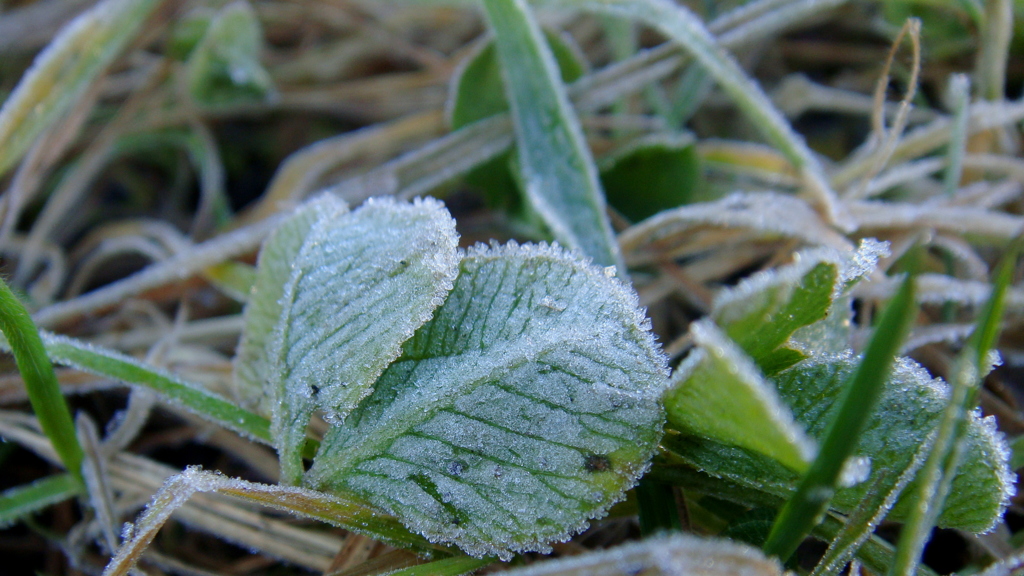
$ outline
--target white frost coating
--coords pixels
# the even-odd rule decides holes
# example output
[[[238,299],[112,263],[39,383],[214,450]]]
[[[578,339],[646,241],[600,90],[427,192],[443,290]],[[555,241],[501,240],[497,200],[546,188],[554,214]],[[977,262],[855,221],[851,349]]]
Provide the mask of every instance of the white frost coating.
[[[817,451],[816,443],[805,432],[748,356],[707,318],[691,324],[690,331],[697,348],[672,377],[672,390],[665,399],[672,424],[690,432],[728,444],[744,447],[772,457],[797,470],[802,470],[814,457]]]
[[[866,238],[861,240],[856,250],[852,252],[826,248],[805,250],[797,253],[792,264],[777,269],[761,271],[741,281],[737,286],[720,291],[713,302],[713,309],[720,315],[721,321],[727,323],[744,310],[749,308],[749,302],[755,297],[776,286],[795,286],[812,268],[823,262],[836,264],[838,271],[838,279],[833,294],[833,299],[838,297],[855,282],[865,277],[875,270],[879,259],[890,254],[889,243],[871,238]]]
[[[1017,474],[1009,468],[1012,456],[1012,452],[1004,434],[998,430],[995,416],[982,417],[979,410],[976,409],[970,413],[969,418],[975,419],[980,422],[980,426],[983,432],[982,437],[989,439],[987,449],[992,451],[995,461],[1001,465],[996,467],[995,471],[998,476],[1001,498],[997,514],[995,514],[991,525],[979,533],[987,533],[993,531],[998,525],[1011,500],[1016,494]]]
[[[293,483],[302,475],[301,451],[312,410],[322,409],[329,421],[340,422],[371,390],[374,382],[400,351],[401,344],[429,319],[452,286],[459,260],[454,222],[441,203],[431,198],[403,204],[392,199],[371,199],[354,212],[347,212],[342,202],[327,194],[309,203],[279,229],[261,254],[253,295],[246,311],[245,335],[236,366],[236,375],[258,380],[271,413],[271,432],[280,454],[284,481]]]
[[[641,574],[652,576],[781,576],[783,572],[776,560],[767,558],[759,551],[749,546],[722,539],[708,539],[682,534],[666,537],[656,537],[606,550],[588,553],[573,557],[539,562],[528,567],[506,572],[510,576],[630,576]]]
[[[839,485],[844,488],[849,488],[866,481],[870,477],[871,469],[871,458],[864,456],[851,456],[845,461],[840,473]]]
[[[845,265],[840,268],[840,281],[847,289],[850,283],[866,277],[876,269],[880,259],[891,255],[890,245],[889,241],[880,241],[874,238],[862,238],[853,256],[845,261]]]
[[[671,241],[685,242],[692,229],[709,225],[718,227],[751,229],[760,232],[765,236],[791,238],[802,240],[810,244],[848,250],[852,247],[849,241],[823,224],[815,211],[805,202],[793,196],[768,192],[735,193],[716,201],[688,205],[662,212],[624,231],[619,238],[624,254],[655,244],[668,245]]]
[[[660,398],[667,384],[665,359],[657,347],[636,296],[625,284],[554,245],[470,247],[452,291],[433,317],[403,347],[403,353],[378,380],[374,391],[346,420],[330,429],[306,481],[314,489],[352,491],[398,517],[411,529],[433,541],[455,543],[469,554],[509,557],[513,551],[549,550],[548,542],[565,539],[586,526],[588,520],[599,517],[635,483],[656,448],[664,418]]]
[[[938,324],[916,327],[901,345],[900,353],[905,354],[929,344],[944,343],[958,346],[968,339],[975,329],[975,324]]]
[[[277,396],[267,392],[268,369],[267,348],[273,330],[281,315],[284,286],[291,274],[293,263],[313,226],[321,219],[338,219],[349,210],[344,202],[324,194],[300,206],[278,227],[268,236],[259,253],[256,276],[243,313],[243,330],[237,353],[233,360],[233,383],[236,400],[244,407],[269,417],[273,406],[277,404]]]

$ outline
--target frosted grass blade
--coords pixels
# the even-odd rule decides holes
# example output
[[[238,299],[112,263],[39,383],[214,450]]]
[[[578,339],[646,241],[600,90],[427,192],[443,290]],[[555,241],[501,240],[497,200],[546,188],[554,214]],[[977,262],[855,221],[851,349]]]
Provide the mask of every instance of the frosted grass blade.
[[[511,106],[517,145],[520,174],[527,198],[560,243],[580,251],[601,266],[616,266],[621,275],[626,272],[605,211],[605,202],[596,167],[562,81],[557,63],[525,0],[483,0],[489,23],[495,37],[495,45],[504,71],[507,96]]]
[[[831,222],[843,226],[850,225],[826,177],[822,166],[805,142],[775,108],[766,94],[717,42],[698,17],[684,7],[668,0],[542,0],[537,3],[601,11],[641,21],[661,31],[687,49],[698,63],[705,68],[769,141],[781,151],[803,174],[807,188]]]
[[[0,278],[0,328],[13,354],[27,391],[31,405],[43,431],[49,439],[68,472],[79,482],[83,482],[81,469],[84,453],[77,437],[69,408],[64,398],[38,330],[27,311],[4,281]]]
[[[28,149],[37,136],[66,112],[96,78],[122,51],[157,4],[158,0],[105,0],[79,15],[62,29],[46,49],[37,56],[33,64],[0,109],[0,174],[6,172]]]
[[[167,401],[191,411],[204,418],[250,438],[265,443],[270,443],[269,420],[237,406],[218,395],[208,391],[198,384],[189,383],[161,369],[144,363],[115,351],[98,347],[66,337],[43,332],[42,337],[47,355],[53,362],[78,369],[88,373],[107,377],[130,384],[143,386],[157,392]],[[0,340],[0,348],[10,351],[10,343]]]
[[[914,298],[914,275],[910,274],[904,281],[899,290],[884,310],[863,358],[839,400],[839,407],[821,443],[821,451],[798,485],[797,490],[780,512],[764,547],[765,553],[785,559],[789,558],[803,539],[820,520],[821,515],[826,511],[839,483],[841,472],[865,427],[882,393],[898,349],[910,326],[916,309]]]
[[[869,538],[894,505],[906,487],[914,478],[924,462],[930,443],[925,441],[902,474],[890,469],[880,470],[867,491],[866,496],[854,510],[849,514],[843,527],[832,539],[826,552],[816,566],[811,576],[838,576],[846,565]]]
[[[240,389],[251,395],[259,388],[265,398],[263,408],[271,407],[271,433],[281,458],[283,482],[296,484],[303,471],[301,456],[310,417],[315,409],[323,410],[328,421],[338,423],[371,391],[374,382],[399,353],[401,345],[428,319],[450,289],[458,268],[457,239],[454,222],[441,203],[431,199],[402,204],[391,199],[371,199],[354,212],[347,213],[343,203],[328,194],[306,205],[270,239],[260,257],[253,294],[246,311],[245,335],[236,369]]]
[[[82,483],[69,473],[64,473],[50,476],[29,484],[12,488],[0,493],[0,527],[6,527],[16,522],[25,516],[41,510],[46,507],[73,497],[82,491]]]
[[[680,534],[667,537],[653,538],[638,542],[621,545],[607,550],[586,553],[578,556],[536,563],[528,567],[506,572],[510,576],[628,576],[637,574],[671,576],[693,575],[710,576],[781,576],[783,568],[775,561],[765,557],[754,548],[722,539],[699,538],[694,536]]]
[[[125,541],[104,570],[103,576],[115,576],[129,574],[147,547],[174,511],[181,507],[193,494],[208,492],[227,494],[249,502],[285,511],[293,515],[317,520],[361,534],[366,534],[389,544],[410,549],[428,557],[436,549],[421,538],[407,531],[391,517],[355,498],[345,495],[330,495],[299,488],[259,484],[226,477],[222,475],[203,471],[197,467],[190,467],[183,472],[169,478],[149,503],[145,511],[125,534]]]
[[[461,556],[432,561],[428,563],[388,572],[388,576],[458,576],[471,573],[495,562],[494,558],[477,558]]]
[[[497,555],[508,559],[513,551],[548,550],[548,542],[566,538],[600,516],[636,482],[656,448],[664,418],[660,399],[667,383],[665,360],[657,349],[633,292],[606,271],[583,262],[554,247],[513,245],[469,250],[453,289],[435,316],[404,345],[402,354],[377,381],[374,392],[344,421],[329,430],[306,480],[313,489],[353,492],[401,519],[406,526],[433,541],[454,543],[471,555]]]

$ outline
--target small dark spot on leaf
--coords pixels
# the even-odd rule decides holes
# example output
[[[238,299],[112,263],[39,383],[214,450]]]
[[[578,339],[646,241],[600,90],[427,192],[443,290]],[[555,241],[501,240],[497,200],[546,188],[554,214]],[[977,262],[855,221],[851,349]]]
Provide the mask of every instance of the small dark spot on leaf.
[[[586,457],[584,467],[589,472],[599,472],[611,470],[611,463],[608,457],[603,455],[592,454]]]
[[[469,467],[467,463],[461,460],[449,460],[446,465],[446,470],[450,475],[455,476],[461,476],[465,471]]]

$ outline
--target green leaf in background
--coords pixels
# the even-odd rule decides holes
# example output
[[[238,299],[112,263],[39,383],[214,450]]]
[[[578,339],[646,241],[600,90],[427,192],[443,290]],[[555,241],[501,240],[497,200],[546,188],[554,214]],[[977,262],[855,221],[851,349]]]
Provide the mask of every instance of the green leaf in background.
[[[494,34],[496,50],[504,72],[506,93],[510,101],[517,144],[518,170],[526,198],[558,242],[572,249],[577,249],[601,266],[616,266],[620,274],[625,274],[624,264],[606,214],[605,201],[594,162],[559,73],[557,64],[525,0],[484,0],[488,22]]]
[[[1010,470],[1017,470],[1024,467],[1024,436],[1019,436],[1010,442],[1010,446],[1012,453],[1010,464]]]
[[[633,222],[638,222],[664,210],[687,204],[694,200],[702,180],[699,155],[691,137],[680,135],[657,135],[640,139],[602,162],[600,178],[609,204]]]
[[[665,361],[656,346],[634,294],[620,281],[554,247],[513,245],[469,250],[453,289],[434,317],[404,344],[403,353],[378,380],[374,391],[345,421],[329,429],[306,482],[315,489],[355,492],[431,540],[456,544],[469,554],[509,557],[513,551],[548,550],[548,543],[565,538],[586,526],[588,520],[600,516],[636,482],[657,447],[664,416],[660,400],[667,383]]]
[[[767,558],[756,549],[722,539],[699,538],[691,535],[677,534],[671,536],[646,539],[640,542],[625,544],[606,550],[590,552],[572,557],[536,563],[528,567],[506,572],[510,576],[632,576],[636,575],[665,576],[697,575],[706,576],[781,576],[783,572],[777,561]]]
[[[832,303],[832,297],[838,277],[837,267],[834,263],[818,262],[808,270],[788,269],[797,278],[788,278],[778,273],[754,277],[716,299],[712,317],[739,346],[752,357],[765,374],[771,375],[795,364],[807,356],[801,351],[784,345],[796,330],[825,318]]]
[[[899,359],[855,449],[854,455],[870,459],[870,475],[865,482],[838,489],[831,507],[847,514],[862,501],[882,470],[899,475],[907,468],[936,425],[945,406],[948,390],[945,383],[930,377],[923,368],[907,359]],[[995,431],[994,420],[971,414],[967,423],[965,456],[939,521],[939,526],[977,532],[986,531],[998,520],[1007,503],[1008,494],[1014,484],[1008,467],[1009,451],[1001,434]],[[856,369],[858,358],[846,354],[838,356],[814,357],[771,378],[783,400],[812,437],[820,438],[837,408],[836,403],[845,382]],[[670,448],[688,462],[712,475],[772,494],[788,497],[794,489],[798,476],[776,462],[750,451],[694,437],[676,437],[670,440]],[[907,506],[901,499],[889,514],[888,520],[899,521],[906,517]]]
[[[501,67],[492,38],[465,60],[453,76],[447,110],[450,124],[454,130],[496,114],[508,111],[509,106],[505,91]],[[510,171],[513,167],[510,163],[513,153],[509,152],[486,162],[474,169],[465,176],[466,183],[482,192],[490,206],[503,209],[514,216],[529,219],[532,215],[524,214],[530,207],[524,203],[517,181]],[[563,82],[570,83],[581,77],[587,69],[578,49],[570,43],[569,37],[544,30],[544,37],[557,63]]]
[[[178,60],[185,61],[199,44],[209,28],[211,22],[216,16],[216,12],[207,6],[200,6],[189,11],[174,21],[168,40],[167,51],[168,55]]]
[[[736,446],[741,446],[774,459],[797,472],[805,471],[815,452],[815,444],[804,432],[750,359],[711,322],[705,319],[691,324],[690,332],[697,347],[673,375],[671,387],[664,400],[670,426],[681,431]]]
[[[271,238],[260,258],[255,287],[246,312],[245,335],[235,372],[244,392],[252,393],[261,382],[263,395],[270,397],[272,436],[281,455],[282,479],[296,483],[302,474],[301,454],[310,417],[315,409],[324,410],[328,421],[339,422],[369,393],[375,381],[400,351],[401,344],[429,319],[450,288],[457,272],[457,236],[452,218],[439,202],[430,199],[404,205],[388,199],[372,199],[355,211],[348,214],[342,201],[326,195],[304,207]]]
[[[726,538],[759,547],[763,545],[768,536],[777,512],[776,510],[771,508],[757,507],[743,513],[737,518],[733,519],[719,535]]]
[[[213,108],[263,102],[273,95],[273,85],[269,74],[260,63],[260,54],[263,44],[263,37],[259,22],[251,6],[243,0],[239,0],[230,4],[217,13],[210,22],[202,38],[193,50],[187,61],[187,80],[190,94],[195,101],[202,106]]]
[[[454,74],[450,91],[452,95],[447,111],[452,128],[457,129],[490,116],[508,111],[509,105],[505,90],[501,67],[492,38],[465,60]],[[587,72],[587,66],[578,47],[572,45],[570,37],[544,29],[543,36],[557,64],[562,82],[572,83]]]
[[[850,304],[842,293],[875,268],[880,255],[887,253],[885,245],[876,241],[863,241],[857,251],[849,255],[826,249],[809,250],[797,254],[793,264],[774,270],[764,271],[744,280],[735,287],[723,290],[715,299],[711,316],[720,328],[748,354],[765,374],[772,375],[808,357],[802,341],[790,341],[797,331],[823,321],[829,321],[829,336],[845,341],[842,335],[830,334],[847,326],[831,327],[837,320],[841,325],[850,312],[839,308]],[[812,351],[819,343],[809,342]]]

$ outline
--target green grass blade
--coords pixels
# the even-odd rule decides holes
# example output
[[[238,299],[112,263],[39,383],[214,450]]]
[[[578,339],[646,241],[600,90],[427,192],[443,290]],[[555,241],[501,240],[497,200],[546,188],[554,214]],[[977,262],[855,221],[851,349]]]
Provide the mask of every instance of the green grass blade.
[[[1013,276],[1017,259],[1024,250],[1024,239],[1018,239],[1011,244],[994,276],[992,293],[979,314],[978,324],[968,343],[968,349],[973,351],[975,366],[980,369],[984,369],[989,351],[994,347],[1000,328],[1000,323],[1006,307],[1006,297],[1013,280]]]
[[[922,471],[914,493],[915,498],[898,543],[895,561],[888,573],[892,576],[906,576],[912,574],[918,565],[927,539],[944,504],[964,452],[967,412],[977,404],[977,396],[981,381],[989,369],[988,356],[998,337],[999,325],[1005,306],[1005,299],[1023,242],[1019,240],[1013,243],[1001,262],[995,276],[992,292],[981,312],[974,333],[955,361],[950,380],[952,387],[949,402],[936,432],[936,439]],[[1010,495],[1004,494],[1004,506]]]
[[[269,420],[241,408],[227,400],[194,384],[188,383],[168,373],[113,351],[89,345],[63,336],[44,334],[47,352],[52,361],[87,372],[146,387],[156,391],[169,401],[232,430],[265,443],[270,443]]]
[[[63,473],[50,476],[32,483],[7,490],[0,494],[0,527],[8,526],[23,517],[38,511],[48,506],[70,498],[82,491],[82,485],[75,477],[68,473]]]
[[[763,135],[803,172],[808,190],[833,222],[845,225],[846,218],[828,182],[820,163],[804,141],[777,110],[763,91],[725,50],[719,45],[700,19],[687,9],[668,0],[544,0],[538,3],[595,10],[639,20],[659,30],[686,48],[700,65],[710,74]]]
[[[46,356],[52,361],[90,373],[149,388],[161,394],[166,400],[189,410],[205,418],[260,442],[270,444],[269,420],[242,408],[198,385],[186,382],[153,366],[148,365],[114,351],[94,346],[69,338],[44,332],[42,338]],[[65,437],[76,438],[69,414],[67,415],[71,433]],[[8,349],[12,347],[9,342],[0,341],[0,348]]]
[[[577,249],[601,266],[616,265],[621,274],[626,272],[605,211],[605,202],[595,165],[561,79],[557,63],[525,0],[484,0],[488,20],[495,36],[495,44],[504,72],[507,95],[511,106],[518,146],[519,170],[526,196],[559,242],[570,248]]]
[[[70,411],[62,394],[50,361],[38,331],[27,311],[14,295],[6,283],[0,280],[0,328],[9,343],[27,390],[30,402],[43,430],[66,468],[78,482],[82,482],[81,465],[84,455],[76,434]]]
[[[909,274],[883,312],[862,360],[847,387],[835,419],[829,426],[818,456],[798,485],[796,493],[786,503],[777,518],[764,548],[766,554],[778,556],[784,560],[789,558],[803,539],[820,520],[834,494],[843,465],[851,454],[882,391],[900,345],[916,311],[914,296],[914,274]]]
[[[38,57],[0,110],[0,174],[4,173],[26,152],[38,135],[61,117],[81,96],[98,76],[122,51],[157,4],[157,0],[107,0],[97,4],[70,22]]]

